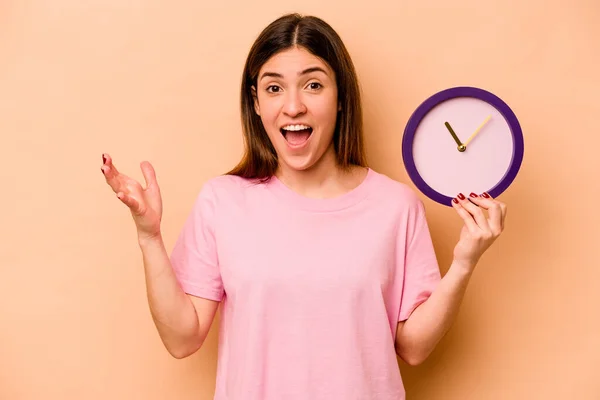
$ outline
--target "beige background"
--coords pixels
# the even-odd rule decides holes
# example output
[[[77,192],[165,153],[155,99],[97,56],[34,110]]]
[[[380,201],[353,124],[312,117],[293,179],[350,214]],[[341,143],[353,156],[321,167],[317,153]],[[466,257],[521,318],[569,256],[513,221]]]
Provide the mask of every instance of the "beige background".
[[[391,1],[267,1],[251,2],[157,1],[5,0],[0,3],[0,176],[2,180],[0,228],[0,398],[9,400],[36,399],[211,399],[214,389],[218,319],[202,351],[185,360],[173,360],[162,347],[147,308],[140,253],[131,217],[103,180],[100,170],[102,152],[109,152],[122,170],[142,180],[139,163],[147,158],[155,166],[165,201],[164,235],[169,251],[203,181],[232,167],[242,153],[237,91],[242,67],[249,48],[261,28],[288,10],[318,15],[331,23],[344,39],[356,63],[363,89],[368,152],[372,168],[410,184],[401,161],[401,136],[409,115],[425,98],[439,90],[456,85],[480,86],[496,93],[512,106],[524,128],[526,151],[521,174],[501,199],[509,205],[506,231],[483,258],[471,282],[455,327],[425,364],[412,368],[400,363],[410,399],[600,399],[599,226],[598,197],[600,88],[599,3],[593,0],[559,1]],[[423,197],[443,273],[448,267],[461,224],[453,210],[439,206]]]

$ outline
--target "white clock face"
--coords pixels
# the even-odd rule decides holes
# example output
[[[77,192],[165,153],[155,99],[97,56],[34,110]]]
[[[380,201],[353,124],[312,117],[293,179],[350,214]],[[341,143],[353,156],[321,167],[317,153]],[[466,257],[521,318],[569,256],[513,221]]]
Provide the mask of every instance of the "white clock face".
[[[424,116],[416,130],[412,149],[415,166],[422,179],[434,190],[449,197],[455,197],[459,192],[467,195],[472,192],[479,194],[490,190],[500,182],[509,169],[513,155],[514,143],[510,127],[505,119],[497,109],[485,101],[469,97],[459,97],[444,101],[433,108]],[[466,148],[461,152],[451,130],[455,133],[458,139]]]

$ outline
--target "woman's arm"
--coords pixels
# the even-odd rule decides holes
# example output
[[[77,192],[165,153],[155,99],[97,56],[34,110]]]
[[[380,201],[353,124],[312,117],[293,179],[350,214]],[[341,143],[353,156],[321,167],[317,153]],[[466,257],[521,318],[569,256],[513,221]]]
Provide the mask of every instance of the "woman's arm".
[[[411,365],[417,365],[423,362],[430,354],[452,325],[456,317],[470,278],[472,269],[466,268],[454,262],[448,272],[442,279],[436,289],[426,301],[417,307],[408,319],[398,323],[395,345],[397,354],[406,362]]]
[[[184,358],[196,352],[202,345],[209,331],[220,302],[187,295],[181,288],[177,280],[161,237],[152,238],[140,238],[139,243],[143,256],[148,302],[153,320],[163,343],[171,355],[176,358]]]
[[[395,339],[395,346],[397,354],[410,365],[417,365],[421,363],[429,356],[443,336],[448,332],[455,319],[463,299],[470,278],[478,261],[482,255],[492,244],[504,229],[504,222],[506,215],[506,207],[502,202],[492,199],[487,193],[481,196],[471,194],[470,199],[459,197],[453,201],[453,207],[465,222],[461,232],[459,241],[454,250],[454,259],[447,273],[427,300],[417,307],[406,321],[399,322]],[[489,217],[484,214],[483,210],[488,210]]]

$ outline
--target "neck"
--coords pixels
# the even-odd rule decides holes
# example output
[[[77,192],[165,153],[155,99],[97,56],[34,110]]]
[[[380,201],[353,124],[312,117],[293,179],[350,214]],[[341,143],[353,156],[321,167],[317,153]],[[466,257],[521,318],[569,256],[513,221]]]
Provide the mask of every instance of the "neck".
[[[279,180],[291,189],[298,193],[307,197],[316,198],[329,198],[338,196],[354,188],[360,184],[366,175],[367,169],[354,166],[348,170],[345,170],[336,164],[336,157],[332,146],[315,165],[305,170],[295,170],[282,163],[279,167],[276,175]]]

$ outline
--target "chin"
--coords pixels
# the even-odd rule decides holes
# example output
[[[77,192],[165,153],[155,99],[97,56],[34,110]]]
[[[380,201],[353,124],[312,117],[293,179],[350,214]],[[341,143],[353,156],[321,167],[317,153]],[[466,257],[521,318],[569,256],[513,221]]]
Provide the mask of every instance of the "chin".
[[[293,156],[285,155],[279,158],[285,166],[290,169],[296,171],[304,171],[309,169],[314,166],[318,162],[313,157],[309,156]]]

